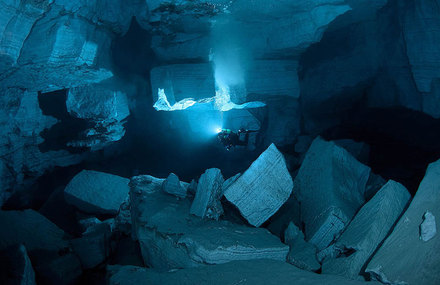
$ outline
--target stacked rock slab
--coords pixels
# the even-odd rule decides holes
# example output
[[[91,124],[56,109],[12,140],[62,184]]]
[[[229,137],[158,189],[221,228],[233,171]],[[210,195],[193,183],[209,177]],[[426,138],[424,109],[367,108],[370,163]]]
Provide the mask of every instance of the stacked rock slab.
[[[81,139],[69,142],[68,146],[85,147],[91,147],[92,152],[100,149],[112,142],[120,140],[125,134],[124,124],[126,117],[130,115],[127,96],[116,84],[108,83],[103,84],[92,84],[78,87],[70,88],[67,93],[66,107],[69,114],[75,117],[86,120],[93,124],[90,128],[84,131]]]
[[[316,248],[313,244],[307,243],[304,239],[304,234],[291,222],[285,232],[285,243],[289,244],[290,248],[289,253],[287,257],[287,261],[292,264],[301,269],[311,271],[315,271],[319,270],[321,266],[316,258]]]
[[[362,207],[336,243],[335,248],[343,254],[334,260],[327,260],[323,265],[322,272],[326,274],[333,274],[345,276],[349,278],[356,279],[361,272],[362,268],[370,257],[385,238],[401,214],[410,199],[410,195],[404,186],[394,181],[390,180],[369,202]],[[342,255],[349,251],[355,251],[348,256]]]
[[[401,218],[391,234],[385,241],[369,263],[366,268],[366,272],[373,278],[389,284],[420,284],[429,285],[440,284],[440,277],[439,273],[440,265],[440,258],[438,254],[440,247],[440,237],[438,234],[428,241],[421,240],[420,235],[420,225],[423,221],[423,217],[427,210],[436,217],[440,217],[440,159],[434,163],[430,164],[414,198],[406,211]]]
[[[365,188],[370,172],[370,168],[360,163],[345,150],[332,142],[328,142],[318,137],[313,142],[308,151],[294,182],[294,193],[301,204],[301,213],[302,221],[305,225],[305,231],[306,239],[317,246],[319,250],[326,248],[343,230],[348,224],[356,212],[364,202],[364,196]]]
[[[127,285],[131,284],[146,285],[182,284],[191,285],[213,285],[236,284],[245,285],[266,284],[273,285],[284,284],[307,285],[360,285],[364,284],[373,285],[379,285],[379,282],[368,282],[349,280],[339,276],[325,275],[320,275],[299,269],[285,262],[272,260],[252,260],[248,261],[236,261],[224,264],[179,270],[171,272],[158,272],[151,269],[132,266],[109,266],[107,269],[109,273],[109,285]]]
[[[293,184],[292,179],[288,171],[283,155],[278,150],[273,143],[235,182],[226,189],[224,195],[226,199],[236,206],[251,225],[258,227],[273,215],[289,197],[292,191]]]
[[[120,206],[126,199],[129,192],[128,182],[131,180],[114,175],[95,171],[84,170],[73,178],[65,188],[65,198],[68,203],[77,207],[78,209],[88,213],[97,214],[117,214]]]
[[[160,270],[195,267],[208,264],[217,264],[237,260],[260,259],[264,258],[268,259],[285,260],[289,248],[280,242],[278,238],[272,235],[265,229],[257,229],[234,224],[224,221],[204,220],[190,214],[191,201],[187,199],[178,199],[161,191],[161,187],[157,185],[151,179],[150,187],[146,187],[146,181],[140,187],[132,186],[130,194],[134,238],[139,241],[144,262],[150,267]]]
[[[191,214],[204,218],[205,217],[211,218],[217,220],[223,213],[223,208],[221,204],[220,199],[223,194],[223,187],[224,179],[222,175],[220,170],[216,168],[206,170],[202,175],[199,180],[195,197],[190,210]]]

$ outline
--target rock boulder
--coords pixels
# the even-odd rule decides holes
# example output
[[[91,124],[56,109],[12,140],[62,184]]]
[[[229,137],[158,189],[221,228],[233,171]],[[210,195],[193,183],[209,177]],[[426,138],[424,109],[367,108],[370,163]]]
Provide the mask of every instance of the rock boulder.
[[[292,191],[293,184],[292,179],[289,173],[282,153],[272,144],[241,176],[226,189],[224,195],[226,199],[236,206],[249,223],[257,227],[263,223],[275,213],[289,197]]]
[[[437,253],[440,249],[440,236],[436,235],[428,241],[424,241],[420,239],[420,225],[423,221],[423,217],[426,211],[431,212],[435,217],[440,217],[440,209],[438,206],[440,202],[440,160],[430,164],[414,198],[406,211],[400,219],[390,235],[376,253],[368,264],[365,271],[374,279],[393,284],[420,284],[429,285],[440,284],[440,276],[438,273],[440,266],[440,257]]]
[[[362,268],[380,244],[385,238],[405,208],[410,199],[410,195],[404,186],[394,181],[390,180],[370,201],[361,208],[339,239],[336,242],[335,249],[340,252],[340,256],[335,259],[326,260],[323,265],[322,272],[326,274],[333,274],[345,276],[352,279],[356,279],[361,272]]]
[[[224,179],[222,175],[220,170],[216,168],[212,168],[207,170],[200,178],[197,187],[196,195],[192,204],[190,212],[195,215],[203,218],[206,217],[211,218],[217,220],[223,213],[223,208],[221,204],[220,199],[223,194],[223,187]]]
[[[84,212],[95,214],[117,214],[120,206],[126,199],[129,192],[128,182],[131,180],[114,175],[95,171],[83,170],[72,179],[66,187],[64,193],[66,201]]]

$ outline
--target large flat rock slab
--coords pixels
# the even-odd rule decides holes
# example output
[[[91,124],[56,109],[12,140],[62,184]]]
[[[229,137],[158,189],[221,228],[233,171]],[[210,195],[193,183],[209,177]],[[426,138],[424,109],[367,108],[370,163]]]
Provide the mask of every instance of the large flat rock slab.
[[[68,247],[68,243],[64,239],[65,235],[64,231],[59,228],[45,217],[33,210],[27,210],[23,211],[0,211],[0,227],[1,231],[0,238],[0,250],[16,244],[23,244],[32,256],[33,251],[57,251],[62,249]]]
[[[132,284],[147,285],[166,285],[170,284],[177,285],[205,285],[246,284],[253,285],[257,284],[266,285],[292,284],[299,285],[361,285],[363,284],[376,285],[382,284],[377,282],[368,282],[349,280],[339,276],[323,275],[313,273],[301,270],[285,262],[272,260],[253,260],[249,261],[238,261],[230,262],[225,264],[178,270],[171,272],[158,272],[154,270],[132,266],[109,266],[108,268],[110,285],[127,285]]]
[[[307,153],[294,182],[294,194],[298,199],[301,205],[301,215],[302,221],[305,225],[305,235],[307,240],[317,246],[319,250],[326,248],[332,241],[336,239],[348,224],[359,208],[363,205],[366,185],[370,174],[370,168],[357,161],[355,158],[344,149],[331,142],[327,142],[319,137],[314,140]]]
[[[343,253],[337,258],[324,262],[322,272],[326,274],[335,274],[345,276],[349,278],[356,279],[361,272],[362,268],[380,244],[388,234],[410,200],[410,194],[404,186],[391,180],[385,184],[371,200],[361,208],[347,228],[335,244],[336,249]],[[352,254],[345,254],[350,251]]]
[[[66,201],[84,212],[95,214],[117,214],[120,206],[124,202],[127,197],[129,192],[128,182],[131,180],[114,175],[101,172],[87,170],[83,170],[72,179],[66,187],[64,193]]]
[[[373,278],[392,284],[420,284],[429,285],[440,284],[440,258],[439,254],[440,248],[440,236],[437,234],[428,241],[423,241],[420,236],[420,226],[427,211],[431,212],[436,217],[440,217],[440,159],[434,163],[430,164],[414,198],[406,211],[400,219],[390,236],[385,241],[369,263],[366,268],[366,272]]]
[[[224,221],[207,220],[190,214],[191,203],[189,199],[178,199],[162,191],[159,185],[154,186],[154,180],[151,180],[151,188],[146,187],[145,182],[139,187],[133,186],[130,193],[131,203],[131,211],[133,223],[133,235],[139,242],[145,264],[158,270],[167,270],[171,269],[196,267],[208,264],[220,264],[235,260],[266,259],[285,260],[288,252],[288,246],[282,243],[277,237],[270,234],[268,230],[243,226]]]
[[[266,151],[262,153],[256,161],[231,185],[226,189],[224,195],[228,201],[235,205],[250,224],[258,227],[267,220],[284,204],[291,194],[293,186],[293,182],[287,167],[283,154],[272,143]]]

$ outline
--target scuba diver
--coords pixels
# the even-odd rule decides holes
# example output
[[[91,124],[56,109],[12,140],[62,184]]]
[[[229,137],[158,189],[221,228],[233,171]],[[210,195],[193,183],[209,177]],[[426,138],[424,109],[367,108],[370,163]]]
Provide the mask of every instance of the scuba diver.
[[[249,137],[249,133],[253,132],[257,131],[247,130],[243,128],[242,128],[240,129],[239,129],[237,133],[236,133],[229,129],[221,129],[217,136],[219,140],[224,146],[229,152],[232,148],[232,147],[239,146],[247,146],[248,144]],[[241,140],[241,135],[243,134],[245,135],[244,140]]]

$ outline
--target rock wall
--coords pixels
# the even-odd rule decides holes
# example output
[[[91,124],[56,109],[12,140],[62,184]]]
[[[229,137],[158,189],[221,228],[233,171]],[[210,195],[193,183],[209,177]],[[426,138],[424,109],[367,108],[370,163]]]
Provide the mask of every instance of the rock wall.
[[[38,146],[44,141],[40,133],[57,123],[57,119],[42,114],[37,94],[71,88],[77,96],[70,100],[70,111],[75,108],[71,106],[73,101],[82,102],[78,117],[95,121],[99,126],[93,131],[87,132],[104,136],[104,142],[119,140],[125,132],[121,122],[129,113],[127,99],[122,95],[118,96],[118,101],[103,97],[105,92],[93,91],[86,87],[113,77],[110,55],[111,42],[116,36],[126,32],[133,16],[144,22],[147,15],[144,1],[135,0],[127,2],[115,1],[103,3],[99,1],[32,1],[28,0],[14,1],[5,0],[0,2],[0,79],[1,111],[0,176],[0,206],[9,197],[12,192],[24,186],[27,177],[30,182],[55,166],[65,166],[78,163],[86,156],[72,154],[66,151],[41,151]],[[80,93],[84,96],[94,96],[89,101],[89,105],[94,104],[93,108],[113,108],[114,112],[89,112],[88,117],[80,112],[88,112],[84,108],[88,100],[78,98]],[[93,146],[97,144],[96,139],[85,146]],[[114,94],[122,94],[118,88]]]

